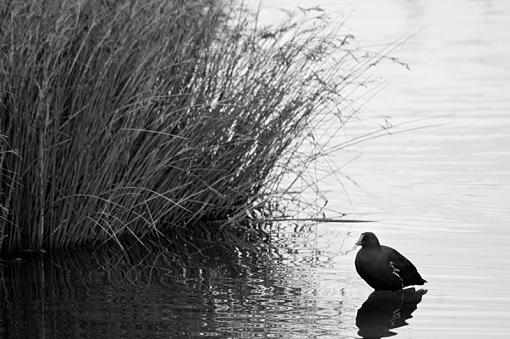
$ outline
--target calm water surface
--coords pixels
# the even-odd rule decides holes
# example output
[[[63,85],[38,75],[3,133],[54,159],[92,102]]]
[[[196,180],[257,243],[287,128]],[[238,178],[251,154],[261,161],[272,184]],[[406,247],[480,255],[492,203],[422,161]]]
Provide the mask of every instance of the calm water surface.
[[[391,116],[390,124],[413,121],[408,127],[435,126],[386,136],[357,146],[333,159],[339,165],[361,154],[359,159],[343,168],[343,173],[357,182],[343,180],[349,194],[348,200],[341,189],[329,189],[329,207],[359,213],[378,222],[367,224],[288,225],[275,240],[283,247],[279,259],[265,259],[240,256],[232,259],[234,266],[217,262],[181,269],[174,266],[166,254],[141,254],[129,259],[117,255],[96,253],[70,258],[63,254],[36,256],[0,262],[0,337],[23,337],[56,338],[79,337],[188,338],[199,337],[350,338],[395,336],[401,338],[507,338],[510,331],[510,252],[510,216],[510,2],[504,0],[400,1],[394,0],[368,1],[324,1],[300,1],[303,6],[321,4],[331,13],[352,10],[347,26],[372,50],[406,36],[414,35],[396,54],[411,65],[410,71],[388,63],[377,70],[389,83],[368,105],[359,124],[349,127],[347,138],[377,128],[384,116]],[[378,233],[381,242],[397,248],[413,261],[428,282],[427,293],[410,291],[398,297],[369,298],[371,290],[357,275],[353,266],[355,253],[352,248],[360,233],[368,229]],[[271,1],[263,20],[272,20],[272,8],[290,6],[282,1]],[[328,182],[325,187],[340,187]]]

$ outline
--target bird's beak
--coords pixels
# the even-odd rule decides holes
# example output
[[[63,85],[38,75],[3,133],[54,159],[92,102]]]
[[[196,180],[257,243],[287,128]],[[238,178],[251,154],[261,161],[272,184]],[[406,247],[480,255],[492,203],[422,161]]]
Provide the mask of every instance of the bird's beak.
[[[361,242],[363,237],[363,233],[355,244],[355,246],[361,246]]]

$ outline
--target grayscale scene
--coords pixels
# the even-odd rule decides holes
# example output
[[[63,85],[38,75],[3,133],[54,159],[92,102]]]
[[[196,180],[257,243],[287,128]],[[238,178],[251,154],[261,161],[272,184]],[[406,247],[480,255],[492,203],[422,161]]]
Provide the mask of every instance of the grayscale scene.
[[[0,0],[0,338],[386,338],[508,338],[510,331],[510,45],[510,2],[505,0],[295,0]]]

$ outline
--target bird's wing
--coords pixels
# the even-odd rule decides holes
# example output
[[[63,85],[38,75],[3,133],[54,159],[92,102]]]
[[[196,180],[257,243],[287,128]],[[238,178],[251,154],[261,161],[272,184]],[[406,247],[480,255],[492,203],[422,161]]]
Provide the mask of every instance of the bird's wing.
[[[389,260],[391,263],[394,270],[394,274],[398,274],[399,278],[403,280],[404,282],[413,281],[420,278],[416,268],[409,260],[396,250],[391,248],[387,248],[392,251],[388,255]]]

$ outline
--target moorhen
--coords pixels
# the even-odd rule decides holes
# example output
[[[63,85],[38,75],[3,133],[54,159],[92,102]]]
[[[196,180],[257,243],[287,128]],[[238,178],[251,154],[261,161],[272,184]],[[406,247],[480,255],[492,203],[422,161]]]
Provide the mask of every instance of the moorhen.
[[[362,247],[358,252],[355,259],[355,266],[358,273],[368,284],[377,291],[386,290],[396,291],[411,285],[422,285],[426,282],[417,271],[416,267],[406,258],[396,250],[388,246],[380,245],[379,241],[375,234],[371,232],[363,232],[356,244]]]

